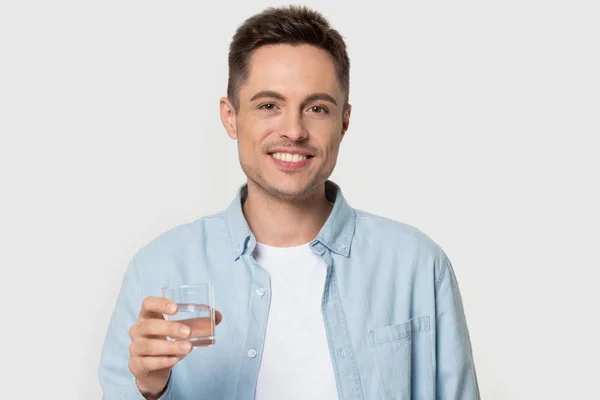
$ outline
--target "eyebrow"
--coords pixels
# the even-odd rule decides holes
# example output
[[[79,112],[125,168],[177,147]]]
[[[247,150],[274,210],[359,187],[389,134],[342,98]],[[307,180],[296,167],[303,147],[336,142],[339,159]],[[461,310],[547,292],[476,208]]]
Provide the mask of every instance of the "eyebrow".
[[[304,104],[318,100],[326,101],[331,103],[337,106],[337,103],[334,98],[330,95],[326,93],[314,93],[309,96],[304,100],[303,104]]]
[[[274,91],[267,90],[263,90],[255,94],[250,100],[250,101],[254,101],[258,99],[265,98],[273,98],[284,101],[285,100],[284,96]]]
[[[303,106],[310,102],[312,102],[317,100],[321,100],[329,102],[337,106],[337,103],[334,98],[330,95],[326,93],[315,93],[308,96],[303,102]],[[258,99],[265,98],[272,98],[280,100],[285,102],[285,97],[281,94],[277,92],[268,90],[264,90],[255,94],[249,101],[254,101]]]

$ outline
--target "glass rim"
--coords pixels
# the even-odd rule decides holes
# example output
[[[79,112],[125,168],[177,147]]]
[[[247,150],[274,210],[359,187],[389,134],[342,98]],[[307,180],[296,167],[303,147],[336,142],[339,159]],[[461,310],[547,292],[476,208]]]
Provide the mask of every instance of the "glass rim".
[[[213,285],[209,282],[204,282],[206,283],[186,284],[178,285],[174,285],[162,286],[162,291],[177,289],[193,288],[198,287],[205,286],[210,287]]]

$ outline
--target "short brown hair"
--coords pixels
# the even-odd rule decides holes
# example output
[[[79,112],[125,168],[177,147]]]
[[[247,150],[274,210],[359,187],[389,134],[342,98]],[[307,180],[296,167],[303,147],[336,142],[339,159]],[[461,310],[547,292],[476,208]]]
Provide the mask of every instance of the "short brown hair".
[[[293,45],[306,44],[313,45],[326,51],[332,56],[340,86],[345,94],[345,108],[348,104],[349,94],[349,77],[350,63],[344,40],[337,30],[333,29],[323,15],[305,6],[287,6],[283,7],[271,7],[247,19],[236,31],[230,44],[228,60],[229,72],[227,95],[237,111],[239,107],[239,88],[247,78],[249,61],[252,52],[261,46],[276,44],[289,44]]]

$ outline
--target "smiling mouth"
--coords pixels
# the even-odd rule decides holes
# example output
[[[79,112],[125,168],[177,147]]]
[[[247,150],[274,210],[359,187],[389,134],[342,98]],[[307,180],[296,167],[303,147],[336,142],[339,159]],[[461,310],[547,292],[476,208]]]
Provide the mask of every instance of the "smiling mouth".
[[[274,158],[281,161],[286,162],[300,162],[313,157],[314,156],[301,154],[293,153],[295,154],[289,153],[277,152],[275,153],[271,153],[270,155]]]

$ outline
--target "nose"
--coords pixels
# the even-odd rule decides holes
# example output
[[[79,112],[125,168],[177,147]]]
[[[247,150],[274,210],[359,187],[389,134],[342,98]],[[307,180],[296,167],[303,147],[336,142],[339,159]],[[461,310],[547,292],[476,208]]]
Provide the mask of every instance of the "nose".
[[[308,132],[302,120],[302,116],[300,112],[288,112],[284,118],[283,123],[281,127],[280,136],[287,139],[291,141],[300,141],[308,139]]]

